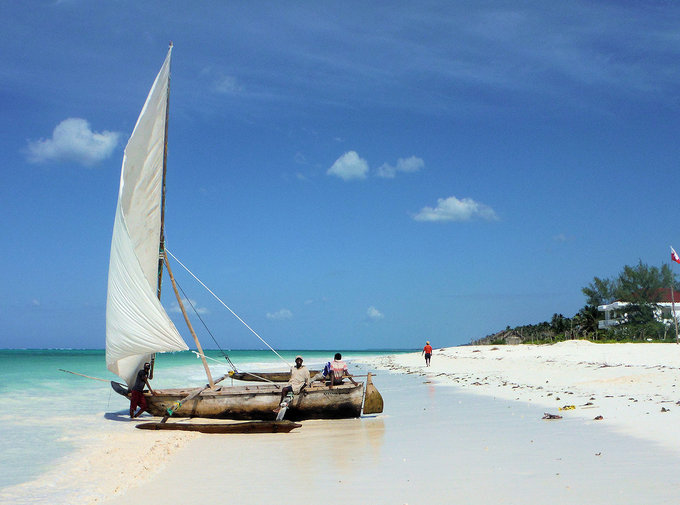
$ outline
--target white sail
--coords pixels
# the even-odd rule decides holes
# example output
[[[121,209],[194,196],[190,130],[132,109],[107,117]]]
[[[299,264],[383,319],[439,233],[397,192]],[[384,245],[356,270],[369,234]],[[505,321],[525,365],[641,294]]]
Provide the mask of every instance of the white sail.
[[[164,144],[171,52],[171,47],[165,61],[150,91],[125,150],[122,167],[118,201],[112,239],[109,270],[106,321],[106,367],[131,385],[134,381],[137,372],[152,353],[189,349],[157,298],[157,286],[161,220]]]

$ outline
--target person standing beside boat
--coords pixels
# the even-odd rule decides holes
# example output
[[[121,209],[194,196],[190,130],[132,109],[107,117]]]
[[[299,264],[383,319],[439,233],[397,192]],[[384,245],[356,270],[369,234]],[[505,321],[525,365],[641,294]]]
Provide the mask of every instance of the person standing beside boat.
[[[299,394],[302,389],[310,384],[310,373],[306,366],[303,365],[303,357],[299,355],[295,359],[295,366],[291,367],[290,378],[286,386],[283,387],[281,393],[281,398],[280,403],[282,403],[288,393]],[[279,408],[274,411],[278,412]]]
[[[150,363],[147,362],[142,369],[139,370],[135,382],[131,391],[130,404],[130,409],[129,413],[131,418],[137,417],[147,410],[148,407],[147,402],[143,394],[144,386],[146,385],[151,393],[154,397],[156,394],[151,387],[148,379],[150,367]],[[141,409],[137,412],[135,412],[138,406]]]
[[[424,354],[426,365],[428,368],[430,365],[430,361],[432,353],[432,348],[429,341],[426,341],[426,345],[425,345],[421,354]]]

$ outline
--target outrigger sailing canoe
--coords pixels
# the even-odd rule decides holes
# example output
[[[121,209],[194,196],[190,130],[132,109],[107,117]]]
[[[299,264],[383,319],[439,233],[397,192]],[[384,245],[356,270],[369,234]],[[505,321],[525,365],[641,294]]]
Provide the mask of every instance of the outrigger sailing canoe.
[[[123,379],[128,387],[112,382],[115,390],[124,395],[135,381],[138,371],[158,353],[187,350],[186,344],[160,302],[162,272],[165,265],[187,325],[194,339],[208,378],[208,386],[201,388],[155,389],[156,395],[145,393],[150,412],[157,416],[175,415],[219,418],[273,420],[276,415],[273,411],[279,404],[282,384],[273,383],[239,386],[218,386],[213,379],[200,343],[191,325],[176,287],[165,249],[164,226],[165,184],[171,45],[163,65],[150,91],[125,150],[121,172],[120,186],[112,239],[109,272],[106,319],[106,360],[108,369]],[[359,417],[362,411],[366,414],[382,412],[382,399],[369,377],[365,384],[344,384],[330,388],[321,384],[306,388],[290,402],[285,416],[289,419]]]

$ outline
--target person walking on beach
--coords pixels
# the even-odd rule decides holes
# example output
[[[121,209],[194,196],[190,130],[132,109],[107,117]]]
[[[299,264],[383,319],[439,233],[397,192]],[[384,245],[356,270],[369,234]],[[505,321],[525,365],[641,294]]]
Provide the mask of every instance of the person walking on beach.
[[[291,392],[294,394],[299,394],[302,389],[310,384],[310,373],[306,366],[303,365],[303,358],[299,354],[295,359],[295,366],[291,368],[290,377],[289,381],[286,386],[283,387],[281,391],[281,396],[280,403],[282,403],[287,394]],[[273,411],[279,413],[280,407]]]
[[[139,370],[131,392],[130,403],[130,408],[129,413],[131,418],[137,417],[147,410],[148,407],[147,402],[143,394],[144,386],[146,385],[151,393],[154,397],[156,394],[151,387],[148,379],[150,367],[150,363],[147,362],[142,369]],[[136,408],[139,407],[139,411],[135,413]]]
[[[424,354],[426,365],[428,368],[430,365],[430,361],[432,353],[432,348],[429,341],[426,341],[426,345],[425,345],[421,354],[421,355]]]

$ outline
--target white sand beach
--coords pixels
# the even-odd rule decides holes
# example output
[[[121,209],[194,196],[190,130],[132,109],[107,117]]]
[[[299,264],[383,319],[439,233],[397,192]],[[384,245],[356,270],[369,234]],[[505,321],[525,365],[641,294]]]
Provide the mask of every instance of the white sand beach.
[[[378,367],[406,373],[419,373],[438,383],[456,385],[466,392],[539,405],[552,414],[589,419],[602,415],[602,423],[620,432],[656,442],[680,454],[680,430],[672,429],[680,418],[680,344],[598,344],[582,340],[573,340],[550,345],[492,346],[465,346],[435,350],[429,368],[424,367],[424,360],[419,353],[381,358],[374,365]],[[574,406],[575,410],[557,411],[566,406]]]
[[[346,420],[304,421],[302,427],[288,434],[222,435],[134,430],[134,423],[117,422],[110,435],[93,441],[82,452],[36,481],[9,488],[0,495],[2,503],[49,503],[129,505],[155,503],[205,504],[212,503],[262,504],[267,503],[440,504],[455,503],[478,504],[604,504],[677,503],[680,485],[676,476],[680,458],[678,387],[680,348],[677,344],[594,344],[578,340],[549,346],[488,346],[435,349],[429,369],[419,353],[385,356],[361,366],[378,372],[375,382],[385,398],[386,408],[382,415]],[[563,416],[556,420],[542,420],[544,413]]]

